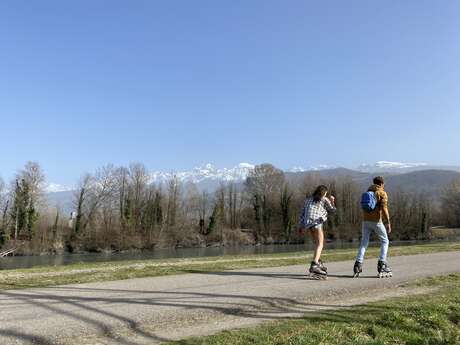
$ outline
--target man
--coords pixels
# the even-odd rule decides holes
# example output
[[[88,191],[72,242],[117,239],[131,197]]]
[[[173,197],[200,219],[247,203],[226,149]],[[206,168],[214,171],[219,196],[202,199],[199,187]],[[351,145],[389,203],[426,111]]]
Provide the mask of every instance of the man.
[[[384,190],[384,180],[382,176],[378,176],[373,179],[373,185],[370,186],[367,193],[363,194],[362,205],[365,197],[370,195],[369,199],[375,198],[370,203],[370,207],[363,207],[362,236],[360,246],[358,250],[354,267],[354,276],[357,277],[362,271],[362,266],[364,259],[365,252],[368,246],[371,232],[375,232],[381,243],[379,259],[377,268],[379,277],[392,277],[392,272],[386,261],[389,243],[388,236],[391,232],[391,227],[388,206],[388,198],[387,194]]]

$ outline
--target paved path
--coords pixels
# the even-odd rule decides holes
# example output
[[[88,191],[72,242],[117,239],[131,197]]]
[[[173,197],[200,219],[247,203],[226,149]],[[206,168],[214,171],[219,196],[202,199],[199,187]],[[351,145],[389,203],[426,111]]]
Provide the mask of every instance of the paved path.
[[[395,289],[387,289],[411,280],[436,274],[460,272],[460,252],[455,252],[396,257],[390,261],[395,276],[390,279],[375,279],[376,259],[370,259],[365,264],[363,277],[351,280],[350,273],[353,262],[343,262],[329,263],[330,278],[326,281],[309,280],[304,276],[305,266],[295,266],[190,274],[165,277],[145,278],[103,283],[96,283],[24,290],[0,291],[0,344],[119,344],[128,345],[151,344],[187,336],[207,334],[223,329],[253,325],[266,320],[297,316],[322,308],[349,305],[374,297],[390,296]]]

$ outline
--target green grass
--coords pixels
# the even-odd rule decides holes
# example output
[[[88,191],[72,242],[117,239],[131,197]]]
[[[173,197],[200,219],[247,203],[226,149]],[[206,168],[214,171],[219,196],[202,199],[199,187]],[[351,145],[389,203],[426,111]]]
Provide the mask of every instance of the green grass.
[[[148,277],[197,272],[207,272],[246,268],[271,267],[301,264],[307,264],[311,259],[311,253],[301,252],[287,253],[256,255],[228,256],[180,259],[154,260],[144,260],[98,263],[82,263],[63,266],[37,268],[0,271],[0,289],[16,289],[68,284],[109,281],[143,277]],[[460,242],[390,247],[390,256],[423,254],[445,251],[460,251]],[[327,262],[353,260],[355,255],[355,249],[341,249],[337,250],[325,250],[322,259]],[[366,254],[368,258],[377,257],[379,248],[369,248]]]
[[[255,328],[227,331],[222,332],[212,336],[191,339],[170,343],[177,345],[221,345],[225,344],[238,345],[248,344],[261,345],[297,345],[320,344],[370,345],[399,344],[415,345],[424,344],[460,344],[460,274],[453,274],[445,277],[427,279],[420,281],[413,285],[435,288],[430,294],[396,298],[343,310],[311,313],[300,319],[267,323]]]

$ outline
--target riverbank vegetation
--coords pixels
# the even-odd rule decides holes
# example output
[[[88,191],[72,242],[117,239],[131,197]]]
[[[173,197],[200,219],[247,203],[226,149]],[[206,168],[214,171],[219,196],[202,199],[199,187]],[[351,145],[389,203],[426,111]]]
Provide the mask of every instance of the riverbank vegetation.
[[[328,239],[346,241],[359,238],[361,211],[358,202],[363,188],[350,176],[327,177],[314,173],[300,175],[285,173],[270,164],[257,165],[243,184],[222,183],[215,192],[200,191],[193,183],[182,184],[176,176],[164,184],[150,183],[150,175],[145,167],[138,163],[125,167],[106,166],[82,177],[73,195],[72,213],[70,217],[62,208],[47,204],[43,188],[46,178],[38,163],[28,162],[8,186],[0,180],[0,247],[9,248],[22,244],[18,253],[27,254],[74,252],[111,251],[140,249],[269,243],[301,243],[305,238],[296,231],[299,214],[304,198],[319,184],[326,184],[337,199],[338,212],[327,221],[326,232]],[[399,190],[390,194],[390,206],[393,228],[392,239],[399,240],[431,238],[431,225],[460,226],[460,207],[457,202],[460,198],[460,182],[453,181],[446,189],[441,199],[434,200],[426,195],[410,193]]]
[[[340,310],[330,310],[312,313],[295,320],[270,322],[255,328],[227,331],[211,336],[184,340],[172,343],[169,345],[223,345],[228,344],[237,345],[250,344],[271,345],[296,344],[300,345],[319,344],[343,345],[404,344],[460,344],[460,274],[452,274],[447,276],[421,280],[415,284],[419,287],[430,287],[430,294],[394,298],[382,301]]]
[[[79,283],[97,282],[188,273],[195,273],[247,268],[274,267],[292,265],[304,265],[311,260],[311,253],[295,252],[293,253],[280,253],[276,254],[225,256],[213,257],[159,260],[144,260],[98,263],[83,263],[54,267],[42,267],[27,269],[8,270],[0,271],[0,289],[17,289]],[[424,254],[460,250],[460,242],[454,243],[444,243],[391,247],[391,256]],[[350,260],[351,266],[357,251],[349,249],[336,249],[326,251],[322,258],[327,262]],[[368,258],[378,257],[379,248],[369,248],[366,254]]]

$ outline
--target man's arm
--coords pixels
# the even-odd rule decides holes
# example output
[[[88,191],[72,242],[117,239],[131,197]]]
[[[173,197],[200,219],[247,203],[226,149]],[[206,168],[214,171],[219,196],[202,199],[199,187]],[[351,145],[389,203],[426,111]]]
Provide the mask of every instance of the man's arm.
[[[387,225],[387,229],[388,233],[391,233],[391,226],[389,213],[388,206],[388,197],[386,192],[383,192],[382,195],[381,204],[382,216],[384,223],[388,224]]]

